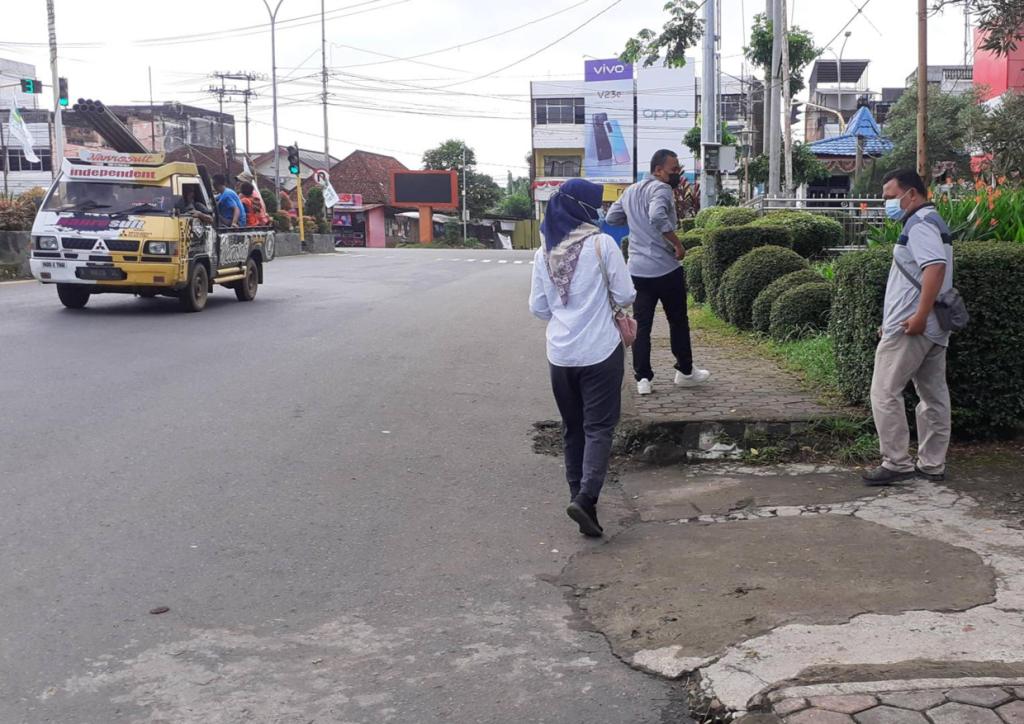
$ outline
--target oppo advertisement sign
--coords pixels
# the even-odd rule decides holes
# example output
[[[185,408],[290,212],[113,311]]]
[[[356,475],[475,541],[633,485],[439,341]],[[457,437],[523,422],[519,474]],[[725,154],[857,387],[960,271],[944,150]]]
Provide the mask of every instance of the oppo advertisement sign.
[[[633,107],[634,93],[632,65],[615,59],[589,60],[585,62],[585,135],[584,176],[598,182],[631,182],[633,175]]]
[[[696,124],[695,72],[693,62],[688,59],[687,65],[681,68],[652,67],[643,69],[638,75],[637,83],[638,153],[638,180],[649,176],[649,162],[654,153],[663,147],[677,152],[684,171],[692,176],[696,166],[693,155],[683,142],[685,136]]]

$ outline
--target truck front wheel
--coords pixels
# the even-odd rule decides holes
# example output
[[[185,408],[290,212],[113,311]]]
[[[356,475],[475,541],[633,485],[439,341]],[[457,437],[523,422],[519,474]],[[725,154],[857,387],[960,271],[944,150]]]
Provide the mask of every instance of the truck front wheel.
[[[209,287],[209,277],[206,267],[201,263],[195,262],[190,269],[186,287],[179,292],[179,299],[182,309],[187,312],[200,312],[206,307]]]
[[[80,309],[86,306],[90,298],[91,293],[87,288],[82,285],[58,283],[57,288],[58,296],[63,305],[70,309]]]

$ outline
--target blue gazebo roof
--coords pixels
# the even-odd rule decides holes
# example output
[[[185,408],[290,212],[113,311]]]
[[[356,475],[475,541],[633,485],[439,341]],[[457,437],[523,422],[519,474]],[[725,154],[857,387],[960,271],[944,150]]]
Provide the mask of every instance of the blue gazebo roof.
[[[862,106],[851,119],[845,130],[841,135],[812,142],[807,146],[817,156],[843,156],[856,157],[858,138],[864,139],[863,153],[867,156],[881,156],[893,150],[893,143],[881,135],[881,131],[871,112],[866,106]]]

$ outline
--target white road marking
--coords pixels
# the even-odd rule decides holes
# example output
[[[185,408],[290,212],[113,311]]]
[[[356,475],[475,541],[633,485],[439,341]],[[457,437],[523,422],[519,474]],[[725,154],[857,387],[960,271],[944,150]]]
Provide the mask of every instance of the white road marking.
[[[481,260],[481,263],[490,263],[494,260],[488,259],[483,259],[485,260]]]
[[[522,260],[519,260],[512,262],[517,265],[520,265],[524,263]]]
[[[498,263],[501,264],[507,264],[508,262],[508,260],[498,260]]]

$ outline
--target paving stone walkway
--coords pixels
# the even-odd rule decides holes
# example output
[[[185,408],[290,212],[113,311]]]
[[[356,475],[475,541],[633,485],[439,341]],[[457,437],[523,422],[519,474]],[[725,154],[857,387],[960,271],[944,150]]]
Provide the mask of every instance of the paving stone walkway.
[[[738,345],[721,346],[713,344],[699,331],[694,331],[692,335],[695,364],[712,372],[712,377],[705,385],[694,388],[680,388],[673,385],[674,361],[669,345],[668,325],[659,309],[652,336],[652,365],[655,371],[654,394],[639,396],[628,372],[627,380],[636,413],[643,423],[681,422],[794,422],[833,417],[840,413],[821,404],[796,376],[780,368],[776,363]]]
[[[980,687],[902,691],[873,694],[856,694],[784,698],[774,703],[773,710],[776,717],[787,724],[1024,724],[1024,687],[1006,686]]]

